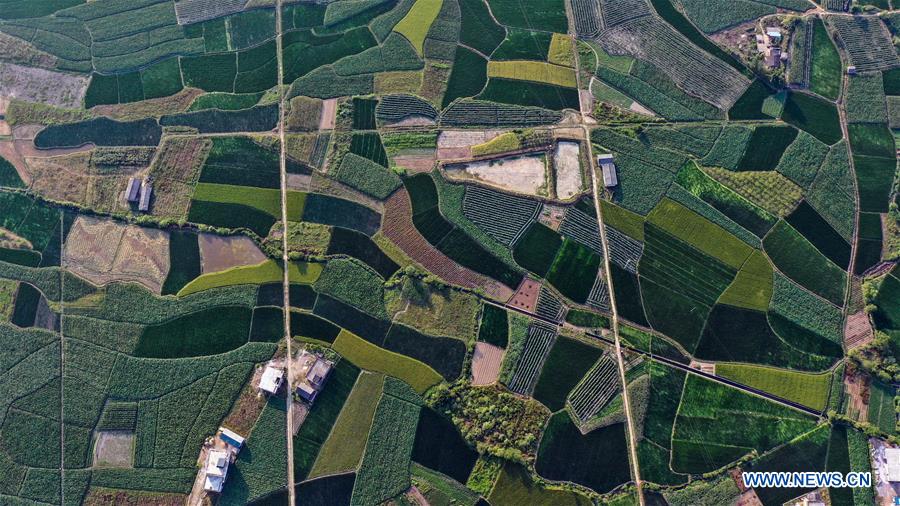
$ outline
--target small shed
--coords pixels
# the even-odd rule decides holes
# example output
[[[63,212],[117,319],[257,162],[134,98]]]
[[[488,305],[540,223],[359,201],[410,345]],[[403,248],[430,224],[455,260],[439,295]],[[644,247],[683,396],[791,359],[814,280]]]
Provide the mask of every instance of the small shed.
[[[146,178],[141,185],[140,192],[140,196],[139,209],[141,212],[145,212],[149,211],[150,203],[153,189],[151,182]]]
[[[221,450],[211,450],[208,454],[205,469],[206,476],[204,482],[204,488],[206,491],[219,493],[221,492],[225,482],[229,465],[229,452]]]
[[[273,395],[277,393],[283,381],[284,373],[283,369],[271,366],[266,366],[266,368],[261,376],[259,385],[260,389],[268,394]]]
[[[856,67],[851,65],[847,67],[847,71],[848,75],[854,76],[857,75],[857,71]]]
[[[900,482],[900,449],[896,448],[884,448],[884,455],[886,463],[886,468],[887,480],[892,483]]]
[[[317,359],[316,363],[312,366],[306,376],[307,381],[317,390],[321,389],[330,372],[332,367],[332,363],[323,359]]]
[[[300,397],[311,404],[315,399],[318,393],[318,391],[310,385],[305,383],[300,383],[297,388],[297,392]]]
[[[597,162],[601,167],[604,181],[604,185],[608,188],[615,187],[618,183],[617,181],[616,170],[614,162],[614,158],[612,154],[602,154],[597,156]]]
[[[776,47],[771,47],[765,57],[765,61],[766,65],[770,68],[779,68],[781,61],[781,52],[780,48]]]
[[[769,40],[770,44],[780,44],[782,36],[782,32],[780,27],[766,27],[766,36]]]
[[[137,179],[133,177],[129,179],[128,184],[125,195],[127,202],[137,202],[139,198],[140,190],[141,183]]]
[[[226,443],[232,447],[234,447],[238,453],[246,440],[241,436],[227,428],[221,426],[219,429],[220,434],[220,438]]]

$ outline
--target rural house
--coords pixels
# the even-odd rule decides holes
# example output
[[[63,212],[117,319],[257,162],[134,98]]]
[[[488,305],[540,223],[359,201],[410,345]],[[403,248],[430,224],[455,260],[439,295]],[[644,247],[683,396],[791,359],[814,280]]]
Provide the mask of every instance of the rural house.
[[[129,179],[127,188],[125,194],[126,202],[135,203],[139,200],[140,189],[141,185],[137,178],[132,178]]]
[[[317,395],[322,389],[327,378],[333,366],[333,363],[322,358],[316,357],[316,361],[310,368],[306,375],[305,382],[299,382],[297,389],[297,393],[301,398],[310,403],[314,402]]]
[[[152,188],[152,183],[149,178],[146,178],[141,185],[140,192],[140,196],[139,209],[141,212],[145,212],[149,211],[150,203],[151,198],[153,189]]]
[[[262,391],[270,395],[276,394],[280,387],[283,381],[284,373],[283,369],[270,366],[267,366],[262,375],[260,380],[259,387]]]
[[[220,427],[219,430],[220,439],[230,446],[234,448],[234,452],[238,453],[242,447],[244,443],[245,439],[236,433],[224,427]]]
[[[886,466],[886,470],[887,480],[892,483],[900,482],[900,448],[884,448],[884,455]]]
[[[223,450],[212,450],[208,453],[206,464],[204,470],[206,474],[204,482],[204,490],[211,492],[219,493],[222,491],[227,475],[228,469],[230,462],[230,452]]]
[[[601,167],[603,175],[604,185],[608,188],[615,187],[617,184],[616,167],[615,169],[614,158],[612,154],[602,154],[597,156],[597,162]]]

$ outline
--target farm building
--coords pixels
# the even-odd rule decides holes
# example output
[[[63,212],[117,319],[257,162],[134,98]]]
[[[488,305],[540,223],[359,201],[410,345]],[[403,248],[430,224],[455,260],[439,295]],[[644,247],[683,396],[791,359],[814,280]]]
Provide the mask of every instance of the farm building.
[[[855,66],[852,65],[847,67],[847,71],[848,75],[852,76],[857,75],[857,70]]]
[[[777,27],[766,27],[766,37],[770,45],[780,44],[782,37],[782,33],[781,28]]]
[[[322,390],[325,382],[333,367],[333,363],[320,357],[316,357],[314,362],[305,376],[305,381],[301,381],[298,385],[297,392],[304,400],[310,403],[314,402],[318,392]]]
[[[333,365],[331,362],[320,359],[319,358],[307,374],[306,379],[315,389],[321,389],[331,370]]]
[[[206,464],[204,470],[206,474],[204,482],[204,490],[211,492],[219,493],[222,491],[227,475],[228,469],[230,462],[230,455],[228,451],[220,450],[212,450],[208,453]]]
[[[220,439],[226,443],[230,446],[234,448],[235,453],[239,452],[243,445],[245,441],[243,437],[232,431],[224,427],[220,427],[219,430]]]
[[[141,185],[137,178],[130,178],[128,184],[125,194],[126,200],[128,202],[137,202],[139,198],[140,190]]]
[[[149,211],[150,203],[151,198],[153,189],[152,188],[152,184],[149,179],[145,179],[141,185],[140,192],[140,196],[139,209],[141,212],[145,212]]]
[[[280,387],[283,381],[284,373],[283,369],[271,366],[267,366],[260,379],[259,388],[266,393],[272,395],[276,394]]]
[[[615,187],[618,183],[617,181],[616,170],[614,162],[614,158],[612,154],[602,154],[597,156],[597,161],[601,168],[603,173],[604,185],[608,188]]]
[[[892,483],[900,482],[900,448],[885,448],[884,453],[887,475],[887,480]]]

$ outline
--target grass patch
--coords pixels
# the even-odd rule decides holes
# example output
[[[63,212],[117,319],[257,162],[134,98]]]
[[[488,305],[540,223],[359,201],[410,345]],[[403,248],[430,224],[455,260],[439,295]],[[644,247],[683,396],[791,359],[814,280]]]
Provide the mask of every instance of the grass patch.
[[[830,388],[831,372],[815,374],[768,367],[740,364],[718,363],[716,367],[716,374],[738,382],[821,411],[825,409]]]
[[[309,474],[309,479],[356,469],[360,462],[365,451],[366,441],[383,388],[384,380],[383,374],[365,373],[360,374],[335,423],[328,438],[320,449],[314,465]]]
[[[832,100],[837,99],[840,93],[842,78],[842,66],[840,56],[825,27],[821,18],[815,17],[813,21],[813,36],[810,72],[810,90]]]
[[[588,297],[597,275],[598,269],[602,259],[596,252],[576,241],[565,239],[545,278],[564,295],[574,301],[580,303],[584,303]]]
[[[670,234],[684,241],[734,269],[739,269],[750,255],[754,249],[722,228],[674,201],[665,197],[659,204],[648,216],[648,221],[661,228]]]
[[[205,274],[193,280],[178,292],[178,298],[198,292],[226,286],[249,284],[262,284],[282,281],[283,273],[280,263],[273,260],[267,260],[259,264],[250,266],[241,266],[214,273]],[[290,262],[289,267],[289,277],[291,282],[308,284],[312,284],[317,280],[323,269],[322,264],[299,262]]]
[[[846,273],[821,253],[795,229],[786,222],[780,221],[765,238],[763,242],[765,250],[777,268],[793,280],[817,294],[839,306],[843,305],[846,277]]]
[[[403,19],[394,27],[394,31],[399,33],[408,39],[415,49],[418,55],[422,57],[424,42],[426,37],[432,24],[437,17],[444,0],[422,0],[414,3],[412,7]]]
[[[552,265],[563,242],[562,238],[558,233],[539,222],[535,221],[529,227],[524,234],[517,242],[513,250],[513,257],[519,265],[541,277],[545,276]]]
[[[734,280],[721,296],[718,302],[744,308],[764,311],[768,308],[773,292],[773,268],[766,255],[759,250],[755,250],[738,272]]]
[[[545,362],[533,394],[534,398],[541,402],[553,411],[557,411],[563,408],[568,394],[600,357],[603,353],[602,349],[585,344],[578,340],[560,336],[554,344]]]
[[[399,354],[381,348],[353,334],[344,330],[338,336],[333,345],[334,350],[355,364],[365,369],[383,373],[400,379],[411,385],[417,392],[423,393],[429,388],[442,380],[441,376],[431,368],[421,362]]]

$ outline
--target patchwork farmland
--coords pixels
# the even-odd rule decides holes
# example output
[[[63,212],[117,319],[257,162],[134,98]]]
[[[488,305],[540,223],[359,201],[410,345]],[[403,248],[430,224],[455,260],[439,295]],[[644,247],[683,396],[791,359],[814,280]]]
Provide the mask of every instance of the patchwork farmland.
[[[900,13],[887,1],[737,0],[220,0],[0,0],[0,344],[0,504],[481,505],[880,504],[890,500],[891,463],[900,444],[896,389],[900,382],[900,222],[896,139],[900,130]],[[872,488],[746,488],[739,472],[873,471]]]

